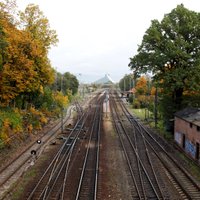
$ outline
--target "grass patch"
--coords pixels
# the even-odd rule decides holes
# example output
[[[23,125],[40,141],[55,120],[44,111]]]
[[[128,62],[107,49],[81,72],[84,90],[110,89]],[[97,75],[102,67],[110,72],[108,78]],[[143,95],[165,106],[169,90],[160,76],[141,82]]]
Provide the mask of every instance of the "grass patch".
[[[153,113],[151,112],[148,113],[147,109],[143,108],[135,109],[131,108],[131,111],[138,117],[150,126],[150,127],[155,128],[155,122],[153,117]],[[166,131],[164,125],[163,126],[163,121],[160,119],[158,119],[157,123],[157,127],[156,129],[159,134],[160,135],[168,141],[173,141],[173,135],[171,133]],[[146,118],[147,116],[151,117],[147,119]]]
[[[20,182],[14,184],[13,189],[14,187],[14,191],[12,195],[12,199],[15,200],[19,199],[22,194],[23,194],[25,186],[36,176],[36,172],[34,168],[33,169],[27,170],[27,171],[23,176],[21,180],[22,181],[18,181]]]
[[[131,109],[136,116],[143,120],[145,119],[145,109]]]
[[[3,125],[3,122],[7,119],[9,119],[10,125],[13,128],[17,128],[15,127],[20,126],[21,128],[22,124],[22,118],[20,114],[16,109],[16,111],[12,109],[8,108],[0,108],[0,129]]]
[[[189,168],[189,173],[190,173],[194,176],[195,176],[198,181],[200,181],[200,173],[199,166],[197,166],[192,160],[191,162],[191,158],[190,160],[185,154],[179,152],[178,155],[178,156],[184,160],[187,164]]]

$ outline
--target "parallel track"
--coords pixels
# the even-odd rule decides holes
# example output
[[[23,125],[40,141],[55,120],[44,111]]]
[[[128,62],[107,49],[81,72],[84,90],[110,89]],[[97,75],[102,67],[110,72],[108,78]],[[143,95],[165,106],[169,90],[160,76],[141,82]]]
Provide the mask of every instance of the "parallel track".
[[[87,111],[83,113],[76,124],[66,140],[43,174],[41,178],[31,190],[26,199],[30,200],[33,199],[35,200],[40,199],[96,199],[97,193],[98,175],[99,149],[99,145],[100,129],[101,121],[102,103],[104,96],[99,94],[91,103],[92,106],[89,107]]]
[[[133,198],[136,199],[143,199],[154,198],[158,199],[163,198],[162,190],[159,186],[156,176],[150,161],[149,162],[148,154],[143,153],[145,156],[143,160],[139,155],[141,154],[141,150],[137,147],[137,139],[133,142],[130,137],[125,127],[122,122],[121,118],[119,115],[119,110],[115,100],[111,94],[110,98],[112,107],[111,108],[112,113],[115,120],[115,126],[119,136],[127,161],[129,168],[131,172],[134,184],[135,192],[133,190]],[[148,172],[146,166],[146,165],[148,165]]]
[[[137,141],[137,146],[141,149],[138,153],[142,160],[145,158],[144,153],[144,148],[147,155],[149,155],[147,159],[151,162],[155,172],[158,174],[156,179],[157,179],[159,183],[159,187],[166,188],[161,174],[163,173],[165,174],[165,178],[168,177],[168,181],[172,184],[174,192],[178,193],[181,199],[200,199],[200,187],[186,171],[167,151],[171,150],[165,146],[163,147],[157,140],[152,135],[147,129],[132,116],[119,97],[117,97],[121,108],[128,121],[133,125],[135,132],[138,138]],[[162,192],[164,199],[170,199],[170,193],[167,188]],[[149,168],[147,165],[146,168],[149,172]],[[143,141],[143,144],[140,142]],[[160,166],[160,168],[157,167]]]
[[[8,187],[7,185],[10,185],[13,181],[17,179],[18,174],[22,172],[19,171],[25,171],[28,166],[30,165],[29,163],[33,156],[31,154],[31,150],[35,150],[37,153],[38,154],[44,146],[48,140],[49,141],[51,138],[55,137],[55,135],[61,128],[61,121],[58,121],[55,125],[48,130],[44,135],[39,138],[38,137],[38,141],[41,141],[41,144],[37,144],[37,141],[36,141],[31,144],[14,159],[0,170],[0,190],[1,192],[1,188]],[[63,120],[63,125],[67,122],[71,115],[71,107],[69,111],[69,116]],[[4,199],[6,192],[1,195],[0,194],[0,199]]]

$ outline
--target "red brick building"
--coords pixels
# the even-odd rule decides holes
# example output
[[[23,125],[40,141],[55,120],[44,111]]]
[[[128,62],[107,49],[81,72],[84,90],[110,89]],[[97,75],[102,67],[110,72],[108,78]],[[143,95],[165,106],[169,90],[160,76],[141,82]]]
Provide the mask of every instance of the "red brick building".
[[[185,152],[193,158],[199,161],[200,163],[200,109],[198,108],[186,108],[183,110],[179,111],[175,113],[174,135],[174,139],[177,144],[182,148],[183,148]]]

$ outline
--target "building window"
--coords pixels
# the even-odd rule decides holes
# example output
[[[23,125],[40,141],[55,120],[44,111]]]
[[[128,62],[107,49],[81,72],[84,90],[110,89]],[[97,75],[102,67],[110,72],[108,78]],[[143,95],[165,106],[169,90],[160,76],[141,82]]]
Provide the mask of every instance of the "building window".
[[[190,128],[192,128],[192,124],[193,125],[190,121]]]
[[[197,131],[199,131],[200,133],[200,127],[198,125],[197,127]]]

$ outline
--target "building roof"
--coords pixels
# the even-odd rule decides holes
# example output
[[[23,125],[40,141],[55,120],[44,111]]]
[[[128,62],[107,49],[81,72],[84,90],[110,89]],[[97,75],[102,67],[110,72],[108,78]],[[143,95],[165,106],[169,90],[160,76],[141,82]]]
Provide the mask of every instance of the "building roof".
[[[102,78],[94,82],[96,84],[114,84],[114,82],[111,77],[107,74],[104,74],[106,75]]]
[[[182,110],[175,113],[175,116],[185,120],[198,126],[200,126],[200,108],[195,108],[190,107],[186,108]]]

